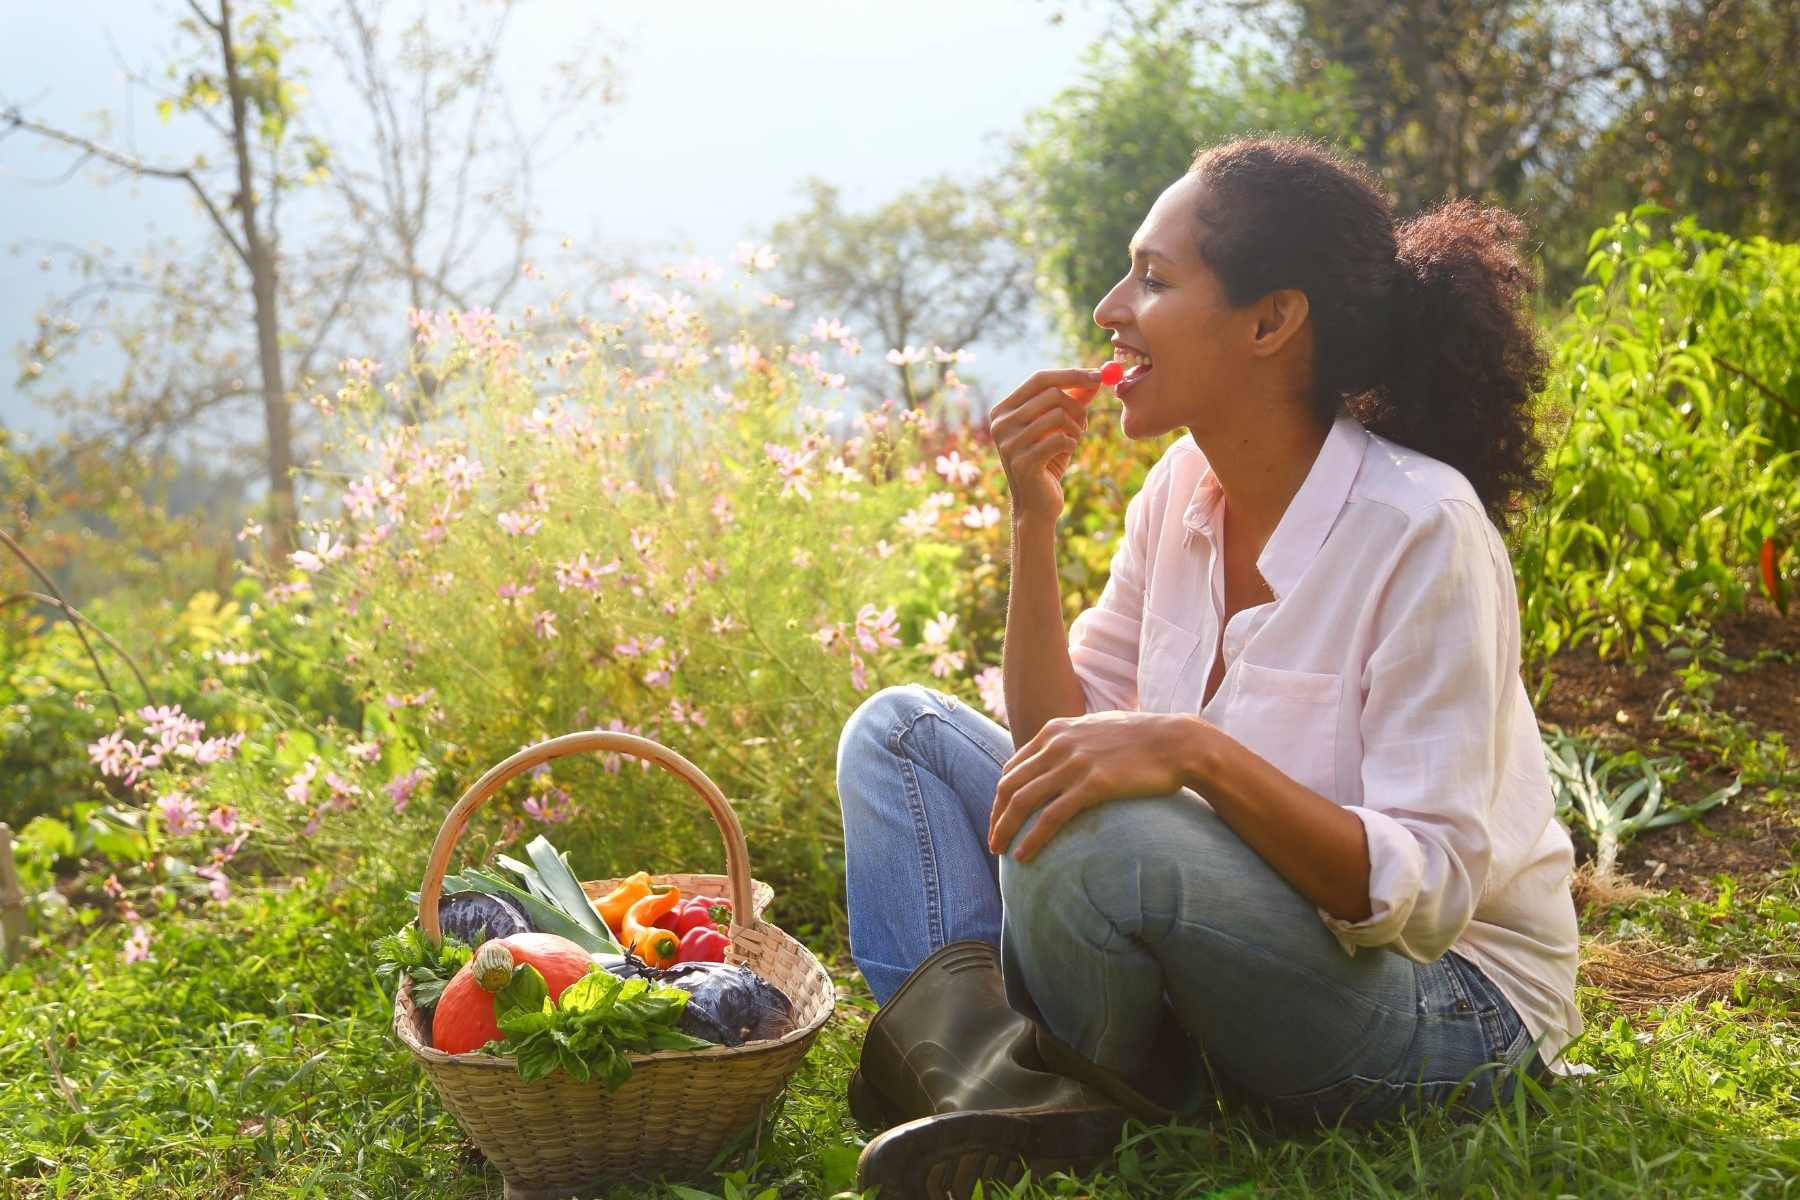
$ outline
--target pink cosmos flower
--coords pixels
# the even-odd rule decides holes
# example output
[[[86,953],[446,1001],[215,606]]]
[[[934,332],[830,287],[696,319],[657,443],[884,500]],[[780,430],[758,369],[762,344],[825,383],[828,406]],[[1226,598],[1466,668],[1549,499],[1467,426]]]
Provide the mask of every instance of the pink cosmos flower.
[[[201,828],[197,806],[185,793],[175,792],[158,798],[158,811],[166,833],[171,837],[181,837],[196,831]]]
[[[209,823],[223,835],[230,836],[238,829],[238,813],[234,806],[222,805],[215,808],[209,817]]]
[[[868,691],[869,683],[865,664],[861,656],[853,651],[850,655],[852,686],[859,692]]]
[[[508,511],[497,514],[497,522],[506,533],[516,537],[533,535],[542,528],[542,519],[530,514]]]
[[[927,537],[933,532],[939,521],[939,510],[934,506],[927,504],[908,511],[898,519],[899,531],[910,537],[918,540]]]
[[[97,767],[103,776],[119,776],[125,772],[128,761],[137,755],[136,744],[124,739],[122,731],[116,731],[87,746],[91,764]]]
[[[671,719],[678,724],[684,725],[690,723],[696,726],[705,726],[707,722],[705,716],[697,707],[685,705],[679,698],[672,698],[670,704]]]
[[[924,360],[926,353],[923,348],[908,345],[903,348],[890,349],[886,352],[885,359],[890,365],[905,366],[918,363]]]
[[[991,504],[984,504],[978,507],[972,506],[964,512],[961,519],[964,526],[973,529],[982,529],[989,528],[998,523],[1002,515],[999,509]]]
[[[991,666],[984,669],[976,675],[975,680],[982,703],[998,722],[1004,723],[1007,719],[1006,710],[1003,673],[1001,667]]]
[[[373,763],[379,760],[382,750],[382,740],[378,738],[367,742],[352,742],[346,746],[346,753],[352,758],[365,763]]]
[[[214,864],[196,868],[195,873],[210,881],[209,894],[215,902],[222,903],[229,899],[231,893],[230,884],[223,870]]]
[[[957,618],[940,610],[935,618],[928,619],[924,625],[922,636],[922,644],[929,648],[941,648],[948,644],[949,635],[956,629]]]
[[[124,964],[129,964],[153,960],[154,956],[150,951],[151,935],[147,925],[139,923],[135,927],[123,946],[121,957]]]
[[[415,768],[384,786],[384,790],[391,802],[396,815],[403,812],[421,784],[429,778],[429,774],[424,768]]]
[[[297,806],[308,804],[311,799],[311,784],[319,768],[319,760],[315,757],[311,757],[298,772],[290,776],[284,788],[284,796],[292,803]]]
[[[883,646],[899,646],[897,615],[894,606],[880,611],[872,604],[864,604],[857,614],[855,631],[858,642],[864,650],[874,652]]]
[[[712,504],[711,511],[714,518],[719,521],[722,526],[729,526],[736,520],[731,499],[724,495],[719,495]]]
[[[947,455],[938,456],[935,461],[936,471],[952,484],[968,485],[980,477],[980,468],[974,463],[961,457],[958,451],[953,450]]]
[[[571,795],[563,789],[555,788],[542,797],[530,796],[522,804],[523,811],[539,822],[546,824],[561,824],[566,822],[572,814],[572,810],[567,804]]]
[[[733,253],[734,261],[745,268],[747,273],[771,270],[778,264],[778,256],[771,246],[766,244],[759,246],[751,241],[739,241]]]
[[[329,532],[321,531],[316,536],[314,549],[295,551],[289,555],[290,561],[304,571],[313,573],[342,558],[348,553],[348,545],[340,540],[334,541]]]
[[[557,618],[555,612],[548,610],[540,610],[533,619],[534,634],[541,640],[550,640],[559,636],[555,624]]]
[[[420,309],[411,309],[408,313],[408,325],[415,331],[418,344],[428,346],[434,344],[437,338],[437,331],[434,314],[430,310]]]
[[[812,495],[807,485],[806,469],[815,454],[815,450],[796,451],[773,443],[765,443],[765,452],[770,460],[776,464],[783,483],[780,495],[784,497],[796,491],[805,499],[810,500]]]

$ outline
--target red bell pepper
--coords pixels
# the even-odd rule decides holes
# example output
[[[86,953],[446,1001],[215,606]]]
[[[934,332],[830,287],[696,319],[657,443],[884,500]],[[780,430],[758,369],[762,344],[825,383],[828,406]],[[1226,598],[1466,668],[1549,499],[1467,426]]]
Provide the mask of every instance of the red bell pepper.
[[[728,936],[709,924],[691,929],[682,937],[675,959],[676,963],[700,961],[723,962],[726,949],[729,945]]]
[[[712,928],[716,925],[729,925],[732,912],[730,902],[716,898],[702,896],[685,900],[655,922],[658,926],[684,936],[694,928]]]

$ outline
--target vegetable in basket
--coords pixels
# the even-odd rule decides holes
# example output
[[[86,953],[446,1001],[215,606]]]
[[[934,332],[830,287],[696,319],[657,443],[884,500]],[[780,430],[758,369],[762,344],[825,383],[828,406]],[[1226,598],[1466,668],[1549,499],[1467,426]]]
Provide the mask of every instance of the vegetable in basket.
[[[624,919],[631,906],[644,897],[669,890],[666,885],[652,885],[648,872],[639,871],[622,881],[606,895],[592,901],[591,905],[616,938],[623,940]]]
[[[594,955],[596,965],[620,978],[638,978],[687,991],[691,995],[678,1026],[685,1032],[725,1046],[736,1046],[746,1041],[780,1037],[794,1026],[794,1012],[789,997],[745,966],[716,962],[687,962],[665,970],[648,966],[635,955]]]
[[[501,1037],[496,1011],[496,995],[511,982],[520,965],[531,965],[542,978],[552,1000],[593,969],[589,952],[568,939],[549,933],[526,933],[487,941],[449,983],[438,1002],[432,1021],[432,1044],[449,1055],[471,1052]]]
[[[656,920],[677,905],[681,898],[679,889],[671,886],[666,892],[648,894],[635,901],[625,915],[621,932],[625,946],[652,967],[668,967],[676,961],[681,939],[673,932],[656,926]]]
[[[731,901],[709,896],[696,896],[684,900],[655,922],[659,927],[671,930],[683,938],[692,929],[729,925],[732,917]]]
[[[696,926],[682,935],[675,960],[677,964],[698,961],[723,962],[729,943],[728,936],[710,923],[704,927]]]
[[[445,936],[456,938],[471,947],[477,947],[490,938],[504,938],[534,930],[519,906],[506,898],[475,891],[463,891],[446,895],[439,905],[439,928]]]

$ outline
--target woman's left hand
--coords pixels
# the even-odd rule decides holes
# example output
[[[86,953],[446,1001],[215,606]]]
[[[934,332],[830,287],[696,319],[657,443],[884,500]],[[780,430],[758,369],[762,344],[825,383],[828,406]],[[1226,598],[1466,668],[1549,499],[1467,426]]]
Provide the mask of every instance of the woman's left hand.
[[[1073,817],[1090,807],[1113,800],[1170,794],[1189,783],[1185,766],[1195,739],[1197,717],[1183,714],[1110,711],[1050,720],[1007,761],[999,781],[990,820],[989,849],[1001,854],[1034,811],[1044,810],[1013,852],[1017,861],[1027,861]]]

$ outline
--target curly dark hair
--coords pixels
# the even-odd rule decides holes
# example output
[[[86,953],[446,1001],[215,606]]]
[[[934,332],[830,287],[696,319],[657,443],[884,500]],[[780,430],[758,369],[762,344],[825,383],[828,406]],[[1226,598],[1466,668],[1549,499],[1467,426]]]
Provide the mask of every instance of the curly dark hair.
[[[1516,214],[1455,199],[1402,223],[1368,170],[1305,138],[1238,139],[1198,151],[1188,171],[1204,176],[1199,247],[1202,258],[1221,279],[1230,304],[1243,306],[1277,289],[1294,288],[1306,293],[1314,334],[1312,409],[1324,424],[1346,410],[1371,431],[1455,467],[1469,480],[1493,523],[1502,528],[1549,484],[1538,474],[1547,450],[1532,413],[1547,381],[1549,360],[1528,301],[1538,282],[1520,248],[1526,228]]]

